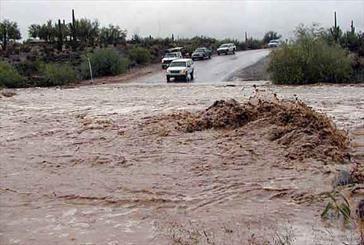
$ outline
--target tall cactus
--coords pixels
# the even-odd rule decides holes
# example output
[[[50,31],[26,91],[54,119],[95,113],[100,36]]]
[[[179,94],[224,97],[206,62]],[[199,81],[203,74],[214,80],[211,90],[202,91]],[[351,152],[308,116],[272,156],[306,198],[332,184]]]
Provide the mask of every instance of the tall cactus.
[[[355,28],[353,23],[353,19],[351,22],[351,33],[354,34],[355,34]]]
[[[61,21],[62,20],[58,19],[58,35],[56,36],[58,36],[57,40],[58,38],[57,42],[58,50],[61,51],[63,46],[63,35],[64,37],[63,32],[64,28],[62,24],[61,25]]]
[[[77,44],[77,23],[75,17],[74,9],[72,9],[72,20],[71,29],[72,41],[72,45],[74,49],[76,48]]]
[[[335,42],[339,42],[338,41],[342,33],[340,28],[337,24],[337,20],[336,11],[334,13],[334,25],[331,29],[330,27],[330,32]]]

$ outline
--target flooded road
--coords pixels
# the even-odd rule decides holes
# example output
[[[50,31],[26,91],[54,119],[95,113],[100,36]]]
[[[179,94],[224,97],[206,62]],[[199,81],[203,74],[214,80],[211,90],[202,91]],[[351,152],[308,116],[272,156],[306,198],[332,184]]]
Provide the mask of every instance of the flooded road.
[[[169,125],[156,122],[156,118],[181,110],[195,111],[205,109],[216,100],[232,98],[241,102],[247,101],[254,92],[254,84],[259,89],[276,93],[282,98],[299,99],[332,117],[339,127],[347,130],[356,137],[354,153],[357,159],[363,159],[364,144],[364,87],[360,85],[275,86],[267,82],[247,82],[172,84],[137,83],[90,86],[69,89],[43,88],[19,89],[14,97],[0,99],[0,244],[171,244],[179,242],[183,244],[206,244],[212,240],[217,244],[240,244],[247,241],[271,241],[278,233],[293,238],[296,244],[336,244],[358,240],[358,234],[353,230],[341,230],[322,222],[320,215],[326,203],[321,197],[332,190],[332,181],[338,169],[345,168],[342,164],[328,164],[312,157],[301,161],[287,160],[284,147],[268,140],[263,129],[250,124],[238,130],[208,130],[186,133],[177,131]]]

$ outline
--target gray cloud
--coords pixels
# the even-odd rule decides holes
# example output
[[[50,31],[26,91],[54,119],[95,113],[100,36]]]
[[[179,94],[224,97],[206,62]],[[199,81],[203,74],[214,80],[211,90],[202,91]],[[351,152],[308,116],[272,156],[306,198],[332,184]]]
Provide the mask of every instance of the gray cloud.
[[[130,35],[136,33],[144,36],[148,35],[165,37],[173,34],[180,37],[189,37],[197,35],[203,35],[221,38],[229,37],[234,38],[242,38],[246,30],[250,36],[261,37],[267,30],[274,30],[285,35],[286,37],[290,35],[292,30],[300,23],[310,24],[314,22],[321,23],[325,28],[333,24],[333,12],[337,11],[340,26],[344,29],[349,29],[351,20],[354,20],[357,30],[364,30],[364,1],[358,0],[327,1],[309,0],[294,0],[288,1],[284,0],[232,1],[191,1],[160,1],[152,1],[124,1],[118,0],[100,1],[94,0],[90,1],[84,0],[0,0],[0,19],[7,18],[18,22],[24,36],[27,37],[27,27],[34,23],[43,23],[50,18],[55,21],[59,18],[71,21],[71,9],[75,9],[76,16],[99,20],[101,24],[106,25],[110,23],[117,24],[126,29]]]

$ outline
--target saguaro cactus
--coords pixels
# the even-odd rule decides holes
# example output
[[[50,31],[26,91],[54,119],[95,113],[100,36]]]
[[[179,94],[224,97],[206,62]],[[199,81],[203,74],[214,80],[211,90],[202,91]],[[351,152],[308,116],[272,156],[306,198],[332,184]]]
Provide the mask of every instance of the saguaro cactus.
[[[354,34],[355,34],[355,28],[353,23],[353,19],[351,22],[351,33]]]
[[[63,46],[63,35],[64,37],[63,32],[64,28],[62,24],[60,19],[58,19],[58,35],[57,40],[58,38],[57,42],[58,50],[61,51]]]
[[[330,32],[335,42],[339,42],[338,41],[341,35],[341,30],[339,26],[337,25],[337,21],[336,10],[334,13],[334,25],[331,29],[330,27]]]
[[[75,17],[74,9],[72,9],[72,20],[71,29],[72,41],[72,45],[74,49],[77,47],[77,23]]]

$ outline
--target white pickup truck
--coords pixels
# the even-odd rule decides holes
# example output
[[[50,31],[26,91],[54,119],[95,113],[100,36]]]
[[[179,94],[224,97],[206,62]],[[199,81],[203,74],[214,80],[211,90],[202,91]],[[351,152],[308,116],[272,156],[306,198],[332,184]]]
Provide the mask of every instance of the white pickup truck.
[[[181,52],[169,52],[168,54],[167,52],[161,61],[162,65],[163,70],[164,69],[168,68],[168,67],[173,60],[179,59],[183,58]]]
[[[231,43],[225,43],[227,44],[222,44],[217,50],[217,54],[219,55],[224,54],[226,55],[230,53],[233,54],[235,54],[236,48],[235,44]]]

